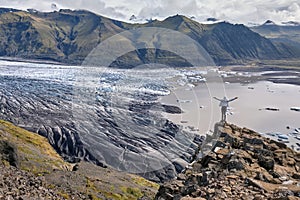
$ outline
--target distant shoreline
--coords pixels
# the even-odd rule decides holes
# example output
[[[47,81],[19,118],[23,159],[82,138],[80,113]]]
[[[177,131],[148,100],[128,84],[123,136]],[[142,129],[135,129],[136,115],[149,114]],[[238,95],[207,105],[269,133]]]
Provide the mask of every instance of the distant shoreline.
[[[294,66],[271,65],[262,65],[260,66],[227,66],[221,67],[221,70],[224,70],[225,72],[248,73],[249,73],[249,76],[239,75],[235,76],[223,77],[224,82],[235,83],[252,83],[260,81],[268,81],[273,83],[284,84],[300,85],[300,67]]]
[[[38,64],[45,64],[62,65],[69,65],[71,64],[65,63],[64,63],[48,60],[31,59],[28,59],[16,57],[0,57],[0,60],[4,61],[17,62],[22,62]]]
[[[223,77],[224,82],[235,83],[252,83],[260,81],[269,81],[274,83],[285,84],[300,85],[300,66],[296,65],[295,66],[291,65],[284,65],[281,63],[273,64],[263,64],[254,66],[245,64],[246,65],[232,65],[219,67],[221,70],[235,72],[244,72],[253,73],[252,75],[247,77],[248,76],[237,76]],[[29,59],[17,57],[0,57],[1,62],[2,61],[17,62],[24,63],[43,64],[73,66],[81,66],[75,64],[65,63],[54,61],[49,60]],[[297,76],[293,78],[284,78],[285,75],[287,77],[291,74]],[[270,75],[266,74],[261,75],[262,72],[270,72]],[[278,72],[277,74],[271,72]],[[280,76],[282,78],[277,78]],[[258,73],[257,75],[253,74]]]

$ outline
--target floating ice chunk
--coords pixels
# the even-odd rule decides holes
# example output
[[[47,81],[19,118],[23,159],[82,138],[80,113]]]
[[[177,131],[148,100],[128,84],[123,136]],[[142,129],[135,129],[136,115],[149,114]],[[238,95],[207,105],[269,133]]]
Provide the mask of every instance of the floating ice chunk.
[[[264,110],[273,111],[279,111],[281,109],[277,108],[271,107],[268,107],[264,108]],[[261,108],[260,110],[262,110]]]
[[[191,103],[193,101],[191,100],[177,100],[177,102],[182,103]]]
[[[288,140],[290,138],[288,136],[283,134],[280,134],[276,136],[280,139],[283,139]]]
[[[300,112],[300,107],[291,107],[290,110]]]

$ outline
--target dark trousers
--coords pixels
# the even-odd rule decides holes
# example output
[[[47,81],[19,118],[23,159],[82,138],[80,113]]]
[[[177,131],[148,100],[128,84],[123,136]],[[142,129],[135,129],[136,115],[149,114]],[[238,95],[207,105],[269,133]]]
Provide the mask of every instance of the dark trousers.
[[[226,121],[226,117],[227,107],[226,106],[222,106],[221,109],[222,116],[222,120],[220,120],[225,122]]]

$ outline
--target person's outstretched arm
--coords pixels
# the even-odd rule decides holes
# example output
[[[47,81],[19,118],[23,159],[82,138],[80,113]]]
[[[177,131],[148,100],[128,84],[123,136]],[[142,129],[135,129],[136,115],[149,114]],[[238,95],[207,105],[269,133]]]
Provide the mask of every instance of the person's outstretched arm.
[[[231,99],[230,98],[229,102],[233,101],[239,98],[237,97],[235,97]]]
[[[216,97],[212,97],[215,99],[219,101],[220,101],[222,100]]]

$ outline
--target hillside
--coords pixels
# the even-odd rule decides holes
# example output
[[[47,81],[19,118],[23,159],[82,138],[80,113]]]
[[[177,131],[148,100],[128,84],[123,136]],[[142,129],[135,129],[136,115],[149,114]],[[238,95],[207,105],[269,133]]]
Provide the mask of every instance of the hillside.
[[[300,25],[296,23],[291,22],[287,23],[284,25],[278,25],[269,21],[267,21],[267,22],[259,26],[252,27],[251,30],[252,30],[269,39],[280,49],[293,52],[297,56],[300,52]]]
[[[203,156],[186,169],[184,173],[179,174],[176,179],[170,181],[161,186],[157,195],[156,199],[162,200],[175,199],[189,200],[222,199],[299,199],[300,189],[300,154],[285,146],[285,144],[263,137],[260,134],[246,128],[241,128],[231,124],[226,124],[216,123],[213,135],[208,136],[206,141],[202,147]]]
[[[299,52],[292,48],[275,45],[269,40],[252,31],[248,28],[242,25],[235,25],[224,22],[210,25],[201,24],[186,17],[178,15],[168,18],[163,21],[159,21],[155,20],[145,24],[130,24],[103,17],[87,11],[83,11],[61,10],[58,12],[43,13],[34,11],[28,12],[16,10],[2,9],[0,13],[0,56],[6,56],[33,59],[39,59],[56,61],[74,64],[80,64],[92,49],[107,38],[123,31],[144,27],[162,27],[177,31],[186,34],[201,44],[211,56],[217,64],[234,64],[254,60],[268,60],[292,58],[299,56]],[[177,66],[179,65],[184,66],[189,64],[185,60],[175,55],[171,52],[167,52],[159,49],[142,49],[129,53],[120,58],[119,65],[130,67],[141,64],[153,62]],[[136,36],[138,41],[140,36]]]
[[[46,139],[38,135],[17,127],[5,121],[0,121],[0,185],[0,198],[25,199],[137,199],[153,199],[157,191],[155,199],[191,199],[269,199],[298,199],[300,191],[300,155],[282,143],[263,137],[259,134],[246,128],[241,128],[234,125],[217,123],[213,135],[207,137],[201,149],[202,157],[187,167],[183,173],[178,174],[177,178],[161,185],[158,191],[158,185],[140,177],[106,168],[100,168],[92,164],[84,162],[74,165],[64,162],[48,143]]]
[[[124,30],[118,26],[115,21],[84,11],[79,11],[61,10],[60,12],[46,13],[35,12],[31,13],[22,11],[10,12],[6,12],[0,15],[0,35],[1,39],[0,52],[0,56],[13,56],[25,58],[52,60],[63,62],[79,64],[90,51],[100,42],[110,36]]]
[[[107,168],[102,168],[89,163],[82,162],[76,165],[72,165],[63,161],[62,159],[49,144],[46,138],[17,127],[5,121],[0,121],[0,198],[11,199],[105,199],[136,199],[143,196],[145,200],[153,198],[159,186],[138,176],[120,172]]]

